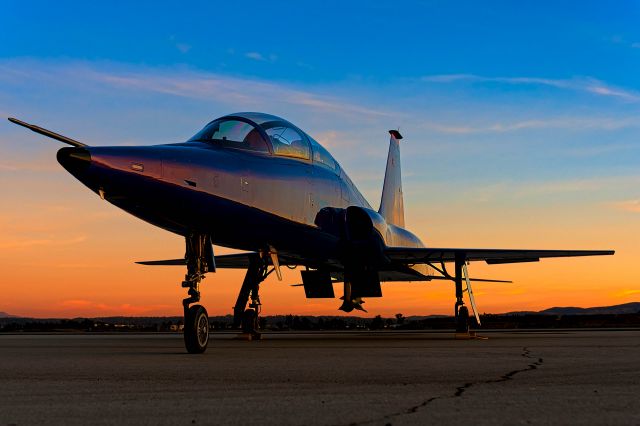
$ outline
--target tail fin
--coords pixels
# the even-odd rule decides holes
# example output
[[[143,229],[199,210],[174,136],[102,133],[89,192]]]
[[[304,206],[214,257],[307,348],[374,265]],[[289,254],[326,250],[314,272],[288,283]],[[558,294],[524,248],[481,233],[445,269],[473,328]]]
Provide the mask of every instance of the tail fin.
[[[398,130],[390,130],[390,142],[382,194],[379,212],[382,217],[389,223],[397,226],[404,227],[404,209],[402,188],[399,141],[402,137]]]

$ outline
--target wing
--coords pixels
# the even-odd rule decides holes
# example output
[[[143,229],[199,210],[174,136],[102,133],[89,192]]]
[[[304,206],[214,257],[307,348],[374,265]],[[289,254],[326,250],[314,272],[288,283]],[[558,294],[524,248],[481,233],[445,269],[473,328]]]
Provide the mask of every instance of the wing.
[[[247,269],[249,266],[249,256],[256,253],[251,252],[241,253],[215,256],[215,260],[216,268],[239,269]],[[183,257],[182,259],[155,260],[153,261],[138,261],[137,264],[153,266],[182,266],[186,265],[186,261]],[[282,266],[291,266],[299,264],[293,259],[287,257],[279,256],[280,264]],[[266,260],[270,265],[271,263],[270,259]]]
[[[543,258],[613,255],[616,252],[612,250],[530,250],[508,249],[476,249],[454,248],[415,248],[389,247],[385,249],[385,254],[391,261],[406,264],[429,263],[452,262],[459,256],[468,261],[484,261],[488,264],[499,264],[525,262],[535,262]]]

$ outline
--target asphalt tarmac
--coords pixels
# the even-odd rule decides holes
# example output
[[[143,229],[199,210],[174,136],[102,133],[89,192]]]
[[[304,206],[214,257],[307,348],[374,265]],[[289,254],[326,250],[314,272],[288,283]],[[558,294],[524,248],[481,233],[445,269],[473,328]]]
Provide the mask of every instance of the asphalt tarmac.
[[[267,333],[262,341],[236,341],[233,334],[214,334],[205,355],[186,355],[180,334],[40,334],[0,335],[0,425],[49,424],[187,424],[399,425],[408,424],[640,424],[640,331],[576,331],[508,332],[482,332],[489,340],[455,341],[450,333],[357,332],[339,333]]]

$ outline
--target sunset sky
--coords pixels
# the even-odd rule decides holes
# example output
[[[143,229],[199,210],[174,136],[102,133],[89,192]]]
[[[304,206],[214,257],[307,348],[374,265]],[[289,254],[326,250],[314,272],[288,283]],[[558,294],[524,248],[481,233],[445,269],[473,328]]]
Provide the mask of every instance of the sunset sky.
[[[514,280],[513,284],[478,283],[474,287],[480,312],[536,310],[554,306],[597,306],[639,301],[640,206],[640,3],[636,2],[401,2],[247,2],[195,3],[188,7],[181,2],[35,2],[3,1],[0,26],[0,311],[23,316],[50,317],[125,315],[180,315],[185,291],[179,285],[185,271],[179,267],[143,267],[133,261],[181,257],[184,252],[184,240],[126,214],[93,194],[58,165],[54,154],[63,145],[7,122],[9,115],[48,128],[92,145],[146,145],[184,141],[215,117],[238,111],[262,111],[282,116],[301,127],[330,150],[373,206],[379,203],[388,144],[387,129],[399,127],[404,137],[401,147],[407,227],[432,246],[552,249],[616,249],[614,257],[546,260],[539,263],[496,266],[475,263],[469,268],[473,276]],[[384,283],[384,298],[365,301],[370,315],[417,315],[453,313],[453,283]],[[302,288],[289,286],[300,281],[298,272],[287,271],[283,283],[272,276],[261,287],[264,314],[338,314],[339,299],[305,300]],[[229,314],[244,274],[239,271],[222,271],[207,276],[202,285],[203,301],[210,315]]]

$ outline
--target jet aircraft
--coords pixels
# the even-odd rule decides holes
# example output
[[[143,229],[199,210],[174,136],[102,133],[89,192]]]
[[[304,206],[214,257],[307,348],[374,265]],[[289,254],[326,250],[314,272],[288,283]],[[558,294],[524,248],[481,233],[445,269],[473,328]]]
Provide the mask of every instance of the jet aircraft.
[[[380,206],[376,211],[362,195],[340,165],[323,146],[295,125],[274,115],[254,112],[232,114],[213,120],[186,142],[151,146],[92,146],[14,118],[9,121],[69,145],[57,151],[57,160],[66,170],[106,201],[147,222],[185,238],[185,256],[178,259],[137,262],[146,265],[187,265],[183,285],[189,296],[183,300],[185,345],[188,353],[203,353],[209,342],[209,322],[206,309],[199,304],[200,284],[206,273],[222,268],[247,269],[234,309],[234,325],[258,337],[258,315],[261,307],[259,286],[273,271],[281,279],[281,267],[300,267],[302,284],[307,298],[334,298],[334,283],[343,283],[342,311],[363,310],[363,298],[382,296],[381,282],[451,280],[455,285],[454,311],[458,332],[468,332],[471,319],[462,295],[467,293],[476,321],[480,323],[472,292],[471,281],[495,281],[470,278],[467,269],[468,262],[479,261],[494,264],[538,261],[542,258],[615,254],[610,250],[537,250],[430,247],[405,228],[400,159],[400,132],[390,129],[390,142]],[[214,255],[213,245],[242,250],[240,254]],[[446,267],[453,264],[453,272]]]

